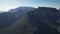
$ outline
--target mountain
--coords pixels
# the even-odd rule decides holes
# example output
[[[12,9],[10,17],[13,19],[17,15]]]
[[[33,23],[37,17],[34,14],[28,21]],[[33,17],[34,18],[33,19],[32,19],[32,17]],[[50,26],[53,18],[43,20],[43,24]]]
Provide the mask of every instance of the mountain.
[[[4,34],[6,33],[7,34],[58,34],[56,27],[56,20],[57,20],[59,16],[56,14],[59,12],[56,8],[44,7],[40,7],[36,9],[26,13],[28,14],[26,15],[20,19],[18,20],[13,24],[6,28],[2,31],[0,31]]]
[[[36,8],[28,7],[17,7],[19,8],[12,9],[7,12],[1,13],[0,16],[0,22],[1,26],[0,24],[0,29],[2,29],[6,27],[7,27],[15,22],[19,19],[26,15],[26,13],[35,9]]]
[[[59,10],[60,12],[60,7]]]
[[[9,10],[9,12],[15,12],[19,10],[26,12],[30,11],[36,8],[30,7],[20,7],[13,9]]]
[[[13,12],[15,16],[15,18],[19,18],[23,16],[28,12],[34,10],[36,8],[28,7],[20,7],[13,9],[9,10],[9,12]]]
[[[36,10],[34,10],[30,12],[28,12],[28,15],[30,19],[30,23],[36,26],[38,30],[38,32],[37,30],[38,34],[45,34],[43,33],[48,34],[55,34],[53,33],[57,34],[56,25],[56,20],[60,17],[56,14],[59,12],[56,8],[44,7],[40,7]]]

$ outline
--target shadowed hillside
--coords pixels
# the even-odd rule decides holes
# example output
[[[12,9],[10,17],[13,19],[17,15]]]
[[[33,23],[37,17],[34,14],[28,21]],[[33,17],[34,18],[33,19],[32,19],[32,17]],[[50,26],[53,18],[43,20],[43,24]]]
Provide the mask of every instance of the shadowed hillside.
[[[27,12],[27,14],[25,16],[18,20],[13,24],[12,24],[8,27],[7,27],[1,31],[1,34],[58,34],[58,32],[56,28],[56,22],[60,15],[58,16],[57,12],[58,13],[59,12],[56,8],[44,7],[40,7],[38,8],[33,10],[29,12]]]
[[[0,13],[0,22],[1,26],[0,24],[0,29],[4,29],[5,27],[9,27],[10,25],[14,23],[19,19],[25,16],[27,12],[28,12],[36,8],[30,7],[17,7],[19,8],[12,9],[7,12]]]

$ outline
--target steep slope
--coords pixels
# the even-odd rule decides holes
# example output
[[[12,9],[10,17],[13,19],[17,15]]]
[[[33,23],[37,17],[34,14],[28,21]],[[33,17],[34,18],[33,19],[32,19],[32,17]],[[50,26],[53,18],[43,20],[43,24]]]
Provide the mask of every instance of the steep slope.
[[[34,10],[30,12],[28,12],[28,14],[30,18],[30,23],[32,23],[32,24],[37,26],[38,32],[37,34],[57,34],[56,25],[56,20],[57,20],[59,16],[57,14],[58,10],[54,8],[44,7],[40,7],[36,10]]]
[[[28,7],[17,7],[19,8],[12,9],[7,12],[1,13],[0,16],[0,22],[1,26],[0,24],[0,29],[2,29],[6,27],[7,27],[15,22],[19,19],[25,16],[27,12],[31,11],[32,10],[36,8]]]
[[[11,25],[10,26],[10,27],[5,28],[2,32],[3,34],[7,33],[5,34],[58,34],[56,28],[56,20],[57,20],[59,16],[58,17],[56,13],[59,11],[54,8],[44,7],[40,7],[35,10],[28,12],[27,15],[24,15],[26,16],[20,19],[15,23]]]
[[[24,16],[25,14],[26,16],[26,13],[35,9],[36,8],[28,7],[20,7],[10,10],[9,11],[9,12],[13,12],[15,16],[16,20],[17,19]]]

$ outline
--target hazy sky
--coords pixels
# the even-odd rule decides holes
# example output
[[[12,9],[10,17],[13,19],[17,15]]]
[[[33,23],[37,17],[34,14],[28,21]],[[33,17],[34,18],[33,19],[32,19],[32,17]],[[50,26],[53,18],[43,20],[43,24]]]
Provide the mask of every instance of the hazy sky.
[[[47,6],[45,7],[51,7],[60,8],[60,0],[0,0],[0,11],[6,11],[12,8],[16,8],[20,6],[27,6],[34,7],[43,6],[41,7],[45,6],[43,7]]]

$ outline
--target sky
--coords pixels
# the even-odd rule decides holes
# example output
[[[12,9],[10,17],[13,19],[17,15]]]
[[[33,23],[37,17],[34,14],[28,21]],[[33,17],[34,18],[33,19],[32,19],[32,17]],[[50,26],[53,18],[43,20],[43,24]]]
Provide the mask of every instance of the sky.
[[[7,11],[11,9],[12,9],[22,6],[35,7],[39,7],[37,6],[44,7],[49,7],[60,8],[60,0],[0,0],[0,11]]]

